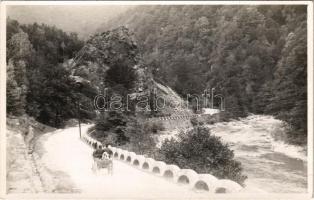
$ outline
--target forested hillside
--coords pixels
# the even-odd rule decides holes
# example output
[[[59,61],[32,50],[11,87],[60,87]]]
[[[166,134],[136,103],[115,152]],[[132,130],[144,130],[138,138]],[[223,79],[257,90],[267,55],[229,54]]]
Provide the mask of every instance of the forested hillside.
[[[146,63],[152,70],[154,78],[176,89],[181,95],[202,93],[204,89],[215,88],[215,92],[223,94],[226,104],[226,109],[235,117],[245,116],[249,113],[270,114],[287,122],[291,127],[289,134],[289,142],[300,144],[306,144],[307,125],[306,120],[307,100],[307,53],[306,6],[186,6],[139,6],[129,10],[100,27],[100,31],[108,30],[118,26],[125,25],[134,32]]]
[[[96,93],[92,94],[91,88],[86,92],[81,88],[88,87],[87,85],[78,88],[76,81],[70,77],[71,73],[63,63],[66,60],[73,57],[83,45],[83,41],[80,41],[75,33],[68,34],[61,30],[54,27],[43,24],[40,25],[36,23],[29,25],[22,25],[14,20],[8,19],[7,24],[7,114],[17,116],[27,114],[32,117],[45,124],[55,127],[62,127],[67,119],[77,118],[79,113],[77,107],[78,100],[84,105],[90,109],[81,110],[80,114],[82,118],[89,119],[93,117],[92,106],[92,100]]]

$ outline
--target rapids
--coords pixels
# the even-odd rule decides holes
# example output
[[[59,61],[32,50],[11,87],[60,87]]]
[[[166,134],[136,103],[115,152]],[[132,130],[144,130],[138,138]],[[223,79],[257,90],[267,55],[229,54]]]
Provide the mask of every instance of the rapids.
[[[221,137],[222,141],[227,142],[233,151],[234,149],[235,159],[241,162],[243,167],[243,173],[249,176],[245,183],[247,192],[263,192],[286,193],[293,193],[306,192],[307,188],[307,160],[306,151],[303,147],[286,144],[282,139],[285,130],[283,121],[275,119],[271,116],[256,115],[252,115],[235,121],[218,123],[208,126],[211,130],[212,134]]]

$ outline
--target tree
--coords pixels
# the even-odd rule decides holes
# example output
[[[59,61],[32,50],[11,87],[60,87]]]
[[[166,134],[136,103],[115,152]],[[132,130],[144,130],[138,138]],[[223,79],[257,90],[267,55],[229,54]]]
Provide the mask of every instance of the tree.
[[[23,32],[20,28],[16,28],[18,32],[12,35],[8,41],[7,48],[8,55],[7,56],[8,64],[7,68],[8,76],[11,80],[7,80],[8,88],[8,94],[9,96],[8,101],[9,105],[8,110],[12,114],[21,114],[25,113],[26,99],[27,92],[28,88],[28,81],[26,72],[29,61],[31,55],[33,50],[27,34]],[[16,107],[15,112],[11,112],[14,106],[13,107],[14,103]]]
[[[14,73],[14,68],[12,62],[10,62],[7,66],[7,79],[6,85],[7,83],[6,92],[6,103],[7,113],[13,115],[18,116],[24,113],[24,105],[22,101],[21,100],[21,88],[19,87],[18,86],[15,80]]]
[[[148,131],[149,127],[136,119],[134,119],[129,122],[127,127],[128,127],[126,132],[129,139],[129,144],[132,151],[141,155],[145,155],[154,157],[154,152],[156,149],[156,142],[152,132]]]
[[[76,34],[68,34],[54,27],[43,24],[39,25],[37,23],[26,25],[21,25],[15,20],[7,19],[7,46],[8,76],[7,82],[8,112],[12,114],[21,114],[26,113],[39,121],[52,126],[59,127],[63,125],[65,120],[78,116],[77,109],[75,103],[79,97],[82,104],[86,104],[92,100],[86,100],[94,97],[90,93],[95,93],[90,87],[84,86],[83,91],[78,91],[75,87],[74,80],[70,77],[70,72],[67,65],[61,64],[65,58],[73,57],[76,52],[82,47],[83,42],[78,39]],[[81,111],[82,118],[92,118],[93,114]],[[91,106],[85,106],[89,109],[92,110]]]
[[[194,94],[200,95],[207,88],[222,88],[218,91],[226,98],[226,111],[233,117],[245,117],[248,113],[267,114],[272,114],[292,125],[294,131],[299,130],[295,134],[306,138],[306,114],[304,106],[306,102],[305,94],[306,70],[306,5],[288,5],[228,6],[189,6],[141,6],[131,9],[124,14],[107,22],[102,26],[103,30],[110,29],[122,24],[127,24],[130,29],[134,31],[138,41],[139,47],[144,53],[145,61],[153,73],[154,78],[160,82],[173,88],[181,95]],[[294,34],[294,39],[289,37]]]
[[[220,139],[221,138],[211,135],[211,134],[209,129],[202,126],[195,126],[192,130],[185,132],[182,131],[179,135],[177,139],[166,139],[162,145],[159,152],[163,160],[168,164],[175,164],[182,168],[189,168],[194,170],[198,173],[208,173],[213,175],[219,178],[225,178],[233,180],[237,182],[242,185],[244,185],[244,182],[247,177],[242,174],[242,170],[241,163],[234,160],[234,155],[233,151],[229,149],[227,144],[223,144]]]
[[[59,65],[58,67],[50,67],[42,68],[40,72],[40,76],[36,75],[32,81],[34,81],[30,89],[30,93],[33,95],[29,97],[30,104],[28,106],[28,111],[32,112],[33,107],[38,107],[39,112],[37,118],[41,122],[50,125],[54,127],[63,127],[65,120],[72,118],[77,117],[77,106],[76,104],[80,94],[77,92],[75,92],[75,84],[74,80],[70,79],[69,74],[63,67]],[[34,84],[40,82],[40,84]]]
[[[275,74],[274,90],[275,94],[269,107],[278,114],[275,115],[280,119],[281,119],[287,122],[292,126],[292,130],[289,134],[290,142],[300,144],[306,144],[307,140],[306,134],[307,134],[307,88],[307,65],[306,24],[304,23],[301,27],[297,29],[295,33],[290,33],[287,38],[286,44],[283,50],[283,56],[279,62]]]

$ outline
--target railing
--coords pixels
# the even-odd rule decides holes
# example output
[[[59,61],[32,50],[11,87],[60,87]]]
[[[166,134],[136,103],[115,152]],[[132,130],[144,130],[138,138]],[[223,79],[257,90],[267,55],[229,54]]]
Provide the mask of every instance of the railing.
[[[162,121],[175,120],[188,119],[201,117],[206,115],[210,116],[210,114],[195,114],[191,115],[183,115],[173,116],[157,117],[148,118],[145,120],[150,121],[154,121],[158,120]]]
[[[244,188],[235,182],[227,179],[218,179],[214,176],[209,174],[197,174],[194,170],[188,169],[181,169],[176,165],[169,165],[162,161],[158,161],[151,158],[147,158],[142,155],[137,155],[136,153],[127,151],[122,149],[110,146],[109,148],[113,151],[113,155],[114,159],[125,162],[134,167],[142,171],[161,177],[178,184],[185,185],[194,190],[201,190],[206,191],[212,193],[232,193],[241,191]],[[94,148],[101,148],[102,144],[85,133],[82,134],[82,139],[85,143]]]

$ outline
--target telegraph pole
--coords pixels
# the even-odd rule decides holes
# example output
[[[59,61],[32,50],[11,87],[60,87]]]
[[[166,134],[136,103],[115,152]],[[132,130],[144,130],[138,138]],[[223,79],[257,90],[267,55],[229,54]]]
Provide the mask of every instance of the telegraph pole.
[[[77,109],[78,117],[79,131],[79,136],[81,139],[81,126],[80,111],[80,102],[79,97],[78,95],[77,102]],[[78,82],[77,81],[76,86],[79,91],[81,91],[82,85],[82,83]]]
[[[78,113],[78,117],[79,131],[79,136],[81,139],[81,127],[80,114],[80,103],[78,99],[78,106],[77,104]]]

